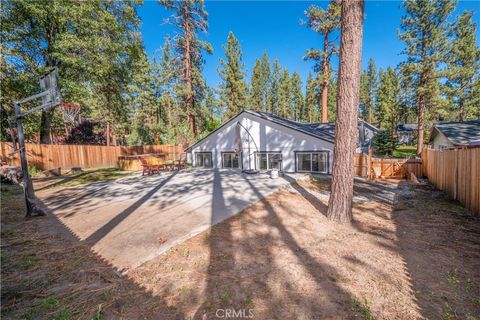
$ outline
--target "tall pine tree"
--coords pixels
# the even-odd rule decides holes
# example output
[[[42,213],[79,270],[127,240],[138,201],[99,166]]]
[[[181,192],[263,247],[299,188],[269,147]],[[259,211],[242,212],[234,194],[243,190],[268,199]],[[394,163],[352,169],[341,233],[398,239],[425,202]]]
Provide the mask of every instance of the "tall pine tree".
[[[262,56],[260,67],[261,71],[261,84],[262,100],[261,111],[268,112],[269,110],[270,102],[271,94],[270,96],[271,90],[271,78],[270,61],[265,51]]]
[[[275,113],[277,107],[279,103],[280,86],[281,82],[281,68],[278,59],[275,59],[273,64],[273,68],[271,78],[270,99],[269,98],[270,105],[268,109],[269,112]]]
[[[446,52],[448,47],[448,39],[447,35],[448,29],[448,18],[455,7],[455,2],[451,0],[440,1],[432,0],[417,0],[413,1],[405,0],[403,3],[406,13],[401,20],[401,32],[398,37],[405,42],[406,47],[403,53],[407,55],[407,60],[402,66],[404,74],[415,87],[415,95],[417,115],[418,133],[417,155],[420,155],[424,147],[425,121],[428,114],[434,107],[438,108],[441,103],[440,98],[439,67],[441,63],[445,61]]]
[[[262,73],[261,62],[256,58],[251,78],[251,82],[250,80],[251,85],[249,99],[249,105],[251,110],[258,111],[262,111],[263,99],[263,88]]]
[[[203,61],[202,52],[213,53],[213,49],[209,43],[200,39],[199,33],[206,32],[208,28],[208,24],[207,20],[208,16],[202,0],[183,1],[159,0],[159,3],[168,9],[175,11],[167,21],[176,28],[177,33],[173,39],[172,47],[177,55],[175,60],[178,80],[177,95],[181,98],[184,109],[184,113],[188,119],[190,138],[191,140],[197,134],[196,119],[201,107],[201,101],[204,96],[206,85],[202,75]]]
[[[307,17],[307,25],[322,36],[323,40],[323,50],[309,49],[304,59],[311,59],[316,61],[316,69],[319,73],[319,78],[321,85],[321,90],[322,122],[328,122],[328,93],[331,77],[331,73],[330,62],[333,55],[338,54],[338,47],[337,42],[338,36],[334,33],[340,29],[340,1],[334,0],[328,4],[327,9],[323,9],[316,6],[311,6],[304,12]]]
[[[375,95],[377,87],[378,77],[374,61],[373,59],[369,59],[369,64],[367,70],[363,71],[361,77],[360,100],[360,108],[361,114],[363,119],[371,123],[374,122],[374,118],[375,102],[376,102]]]
[[[393,68],[389,67],[386,71],[381,74],[380,83],[377,94],[377,102],[378,106],[376,112],[376,118],[379,122],[380,128],[387,129],[390,133],[395,142],[396,133],[396,127],[400,116],[399,112],[401,109],[401,95],[400,97],[401,90],[399,78],[396,72]]]
[[[226,60],[220,59],[221,66],[218,71],[223,81],[220,85],[220,93],[223,105],[225,106],[224,118],[229,118],[239,112],[246,107],[247,92],[247,86],[244,79],[245,75],[243,68],[242,53],[241,48],[237,39],[231,31],[228,36],[227,43],[224,47],[225,50]]]
[[[306,115],[304,107],[304,101],[302,89],[302,82],[299,74],[296,70],[292,75],[291,82],[291,110],[289,118],[298,121],[306,121]]]
[[[278,107],[276,111],[276,114],[284,118],[289,118],[291,107],[291,78],[289,74],[288,70],[283,70],[281,76],[280,84],[279,101]]]
[[[306,85],[305,101],[305,105],[304,109],[305,109],[306,118],[301,120],[307,121],[310,123],[316,122],[318,118],[318,99],[316,99],[316,90],[317,84],[310,71],[309,72]]]
[[[473,12],[464,11],[456,20],[452,29],[452,34],[453,38],[447,59],[448,67],[448,78],[447,85],[450,95],[453,99],[458,111],[458,120],[463,121],[465,118],[470,119],[475,119],[480,117],[480,51],[477,46],[476,29],[476,25],[473,21]]]

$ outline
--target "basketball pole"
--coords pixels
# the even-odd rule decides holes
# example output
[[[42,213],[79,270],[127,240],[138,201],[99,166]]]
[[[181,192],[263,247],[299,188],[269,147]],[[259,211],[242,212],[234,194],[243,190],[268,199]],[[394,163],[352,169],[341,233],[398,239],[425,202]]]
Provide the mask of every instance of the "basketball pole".
[[[23,130],[22,117],[20,110],[20,104],[15,101],[14,103],[15,111],[15,115],[17,127],[17,135],[19,146],[21,164],[23,181],[24,193],[26,204],[26,216],[31,217],[34,213],[38,215],[46,215],[43,211],[37,209],[36,205],[34,189],[33,188],[33,184],[28,171],[28,164],[26,156],[26,149]]]
[[[22,119],[33,112],[44,111],[50,110],[61,103],[61,98],[57,80],[58,74],[57,68],[54,69],[40,78],[40,85],[42,92],[20,100],[13,101],[15,120],[17,128],[17,135],[19,146],[20,159],[21,163],[22,174],[24,193],[26,205],[26,216],[30,217],[33,215],[44,216],[45,212],[37,205],[35,194],[32,181],[28,171],[28,166],[24,134],[23,129]],[[22,113],[20,108],[21,104],[38,99],[42,97],[42,103],[41,105],[28,110]],[[15,138],[13,135],[13,130],[10,130],[11,132],[14,149],[15,153]]]

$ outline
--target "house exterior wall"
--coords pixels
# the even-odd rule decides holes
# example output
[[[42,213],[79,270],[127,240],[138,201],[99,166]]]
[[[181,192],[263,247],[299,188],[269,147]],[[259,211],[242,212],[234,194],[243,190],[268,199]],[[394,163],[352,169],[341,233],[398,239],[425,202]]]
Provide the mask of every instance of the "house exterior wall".
[[[358,129],[357,145],[356,152],[359,153],[368,153],[368,150],[371,144],[373,138],[376,134],[378,130],[373,130],[370,126],[360,123],[359,122]]]
[[[442,149],[454,147],[453,143],[451,143],[448,139],[442,132],[438,131],[435,137],[432,142],[432,147],[435,149]]]
[[[400,132],[397,132],[397,142],[398,144],[413,145],[414,140],[414,136],[413,131],[404,131]]]
[[[197,144],[189,151],[188,160],[195,166],[195,154],[198,152],[212,152],[212,162],[214,168],[222,168],[222,152],[231,152],[235,151],[236,145],[236,125],[238,121],[244,127],[240,129],[241,143],[241,161],[243,169],[255,169],[255,153],[264,151],[269,152],[281,152],[282,156],[282,170],[286,172],[295,172],[295,151],[328,151],[328,173],[331,173],[331,169],[333,161],[333,143],[317,138],[275,123],[249,113],[243,112],[232,119],[221,128]]]

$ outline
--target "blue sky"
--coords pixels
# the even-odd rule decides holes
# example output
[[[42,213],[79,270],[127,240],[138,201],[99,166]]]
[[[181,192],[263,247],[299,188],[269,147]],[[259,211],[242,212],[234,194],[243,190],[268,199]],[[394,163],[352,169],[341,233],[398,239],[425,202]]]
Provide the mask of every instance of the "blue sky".
[[[309,71],[313,71],[313,62],[302,60],[307,48],[320,48],[322,44],[320,36],[300,23],[304,16],[304,10],[311,4],[315,4],[325,8],[327,2],[323,1],[207,1],[206,6],[209,16],[209,28],[208,33],[202,34],[202,38],[210,42],[215,50],[213,55],[204,54],[206,64],[203,73],[209,86],[217,86],[221,80],[217,71],[219,64],[218,59],[224,57],[223,45],[225,44],[229,31],[232,31],[239,40],[243,51],[243,58],[248,80],[256,58],[260,58],[263,52],[266,51],[271,61],[277,56],[281,66],[287,68],[291,72],[297,70],[305,83]],[[395,66],[406,58],[400,54],[404,45],[398,38],[397,34],[400,24],[400,18],[404,14],[400,1],[366,1],[362,60],[364,68],[370,58],[374,58],[378,67]],[[142,20],[142,25],[141,29],[146,50],[150,58],[163,44],[165,36],[174,32],[173,28],[163,22],[171,13],[154,1],[147,0],[139,9],[139,14]],[[480,26],[480,1],[459,1],[455,14],[460,13],[464,10],[476,10],[474,21]],[[477,41],[480,41],[480,28],[477,28]]]

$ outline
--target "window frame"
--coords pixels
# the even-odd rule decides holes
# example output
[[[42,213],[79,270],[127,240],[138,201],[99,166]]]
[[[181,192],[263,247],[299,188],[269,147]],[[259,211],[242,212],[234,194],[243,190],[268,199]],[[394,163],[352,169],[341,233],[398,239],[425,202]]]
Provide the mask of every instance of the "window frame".
[[[242,154],[241,152],[229,151],[224,151],[226,152],[221,152],[221,158],[222,168],[227,169],[240,169],[243,167],[242,164]],[[228,154],[238,155],[238,165],[237,167],[233,167],[233,158],[232,161],[232,167],[225,167],[224,162],[224,155],[225,155]]]
[[[264,171],[278,170],[281,171],[283,170],[283,153],[280,151],[255,151],[254,154],[255,157],[254,158],[255,170]],[[280,154],[281,158],[280,163],[280,168],[278,169],[272,169],[270,166],[269,155],[272,154]],[[260,154],[266,154],[267,156],[267,160],[266,158],[267,164],[267,169],[260,169],[258,163],[258,155]]]
[[[329,172],[330,150],[311,150],[313,151],[307,150],[309,151],[296,151],[294,152],[295,162],[295,172],[306,173],[326,174],[330,173]],[[313,154],[320,154],[323,153],[326,155],[325,167],[325,171],[315,171],[309,170],[311,171],[299,170],[298,154],[310,154],[310,169],[312,169],[313,165]],[[318,161],[319,165],[319,169],[320,167],[320,160]],[[320,155],[319,158],[320,159]]]
[[[203,152],[195,152],[195,167],[198,168],[213,168],[213,154],[210,150],[210,152],[206,152],[202,151]],[[198,160],[197,156],[200,155],[206,155],[206,154],[210,155],[210,167],[202,166],[200,166],[199,167],[197,159]]]

